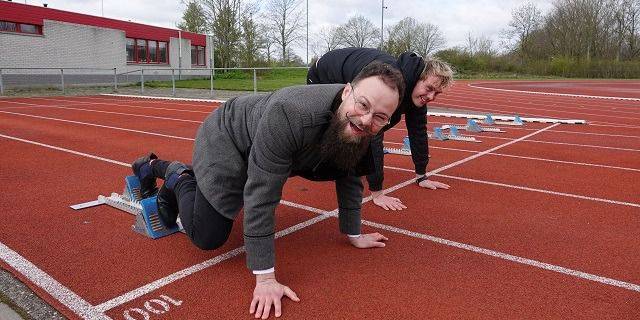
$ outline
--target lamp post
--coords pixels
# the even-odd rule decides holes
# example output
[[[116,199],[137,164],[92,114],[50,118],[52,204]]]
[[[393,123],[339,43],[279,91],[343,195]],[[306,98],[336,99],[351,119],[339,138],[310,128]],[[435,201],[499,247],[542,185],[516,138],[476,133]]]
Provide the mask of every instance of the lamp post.
[[[384,39],[384,9],[388,9],[387,8],[384,4],[384,0],[382,0],[381,11],[381,38],[380,47],[381,51],[383,49]]]
[[[309,9],[308,0],[306,0],[306,66],[310,65],[309,64],[309,58],[308,60],[309,54]]]

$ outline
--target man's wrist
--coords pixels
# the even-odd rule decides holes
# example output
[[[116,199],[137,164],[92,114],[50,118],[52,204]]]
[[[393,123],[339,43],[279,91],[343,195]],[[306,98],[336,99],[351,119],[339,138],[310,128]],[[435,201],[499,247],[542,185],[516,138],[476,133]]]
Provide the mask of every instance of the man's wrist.
[[[271,272],[273,273],[260,274],[256,274],[256,283],[264,282],[267,281],[274,280],[276,279],[275,274],[275,273]]]

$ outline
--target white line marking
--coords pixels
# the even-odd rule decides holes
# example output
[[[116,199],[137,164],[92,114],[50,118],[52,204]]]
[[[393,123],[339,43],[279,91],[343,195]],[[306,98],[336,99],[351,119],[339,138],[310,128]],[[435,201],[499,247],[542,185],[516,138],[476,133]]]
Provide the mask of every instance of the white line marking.
[[[492,88],[482,87],[477,84],[468,83],[468,86],[474,88],[478,89],[499,91],[508,92],[514,92],[532,94],[546,95],[557,96],[564,96],[586,98],[600,99],[621,100],[636,101],[640,101],[640,98],[611,97],[613,96],[595,96],[574,94],[554,93],[527,91],[504,89]]]
[[[49,294],[55,299],[80,316],[85,319],[111,319],[72,291],[60,283],[29,261],[11,249],[0,241],[0,258],[12,268],[19,272],[33,283]]]
[[[101,304],[94,308],[100,312],[104,312],[125,303],[177,280],[216,264],[236,256],[244,252],[244,247],[240,247],[211,259],[158,280]],[[433,175],[444,170],[451,168],[520,141],[524,140],[532,136],[552,128],[560,124],[555,124],[520,138],[479,153],[429,172],[428,175]],[[276,233],[276,239],[299,230],[336,215],[337,209],[333,210],[330,214],[318,209],[313,208],[312,212],[321,213],[321,215]],[[550,270],[564,273],[570,275],[584,277],[587,275],[591,276],[590,280],[596,281],[604,279],[606,284],[620,286],[621,281],[591,275],[577,271],[538,262],[538,266]],[[497,252],[485,249],[478,248],[478,252],[517,262],[528,264],[530,260],[504,254],[499,255],[495,255]],[[391,192],[414,182],[413,178],[386,190],[385,193]],[[302,209],[307,210],[312,207],[301,205],[296,206]],[[372,226],[377,224],[364,220],[363,223]],[[470,250],[477,247],[469,246],[461,249]],[[371,196],[363,199],[363,203],[371,200]],[[282,203],[289,206],[293,203],[287,201]],[[450,245],[457,247],[455,242],[450,242]],[[507,259],[513,257],[518,259]],[[403,230],[395,228],[399,231]]]
[[[175,121],[184,122],[196,123],[201,124],[203,121],[174,118],[137,114],[126,113],[111,111],[97,110],[91,109],[70,107],[60,106],[55,106],[37,105],[37,107],[42,108],[55,108],[60,109],[81,111],[99,113],[121,115],[135,117],[149,118],[154,119]]]
[[[632,203],[600,198],[560,192],[553,191],[541,189],[532,188],[521,186],[502,183],[474,179],[455,176],[440,174],[435,174],[432,176],[435,176],[447,178],[464,181],[490,185],[535,192],[580,199],[619,205],[635,207],[639,207],[640,209],[640,204]],[[414,170],[390,166],[383,166],[386,168],[393,170],[408,172],[414,172]]]
[[[459,180],[478,183],[504,187],[535,192],[550,194],[581,199],[607,203],[612,204],[634,207],[640,208],[640,204],[613,200],[594,197],[585,196],[560,192],[546,190],[513,185],[495,182],[479,180],[475,179],[453,176],[448,175],[438,174],[438,176]]]
[[[23,107],[3,107],[3,109],[18,108],[26,108],[30,107],[39,108],[56,108],[76,110],[95,112],[110,113],[120,114],[117,112],[84,108],[80,108],[76,106],[99,105],[96,107],[119,107],[133,109],[146,109],[168,111],[174,111],[177,113],[187,113],[210,114],[214,109],[211,111],[198,111],[183,109],[178,109],[154,107],[150,107],[130,105],[126,105],[111,103],[84,103],[76,101],[60,100],[50,100],[55,101],[70,102],[66,104],[52,105],[37,104],[9,101],[4,102],[15,104],[24,105]],[[153,116],[138,114],[132,114],[136,116],[140,116],[153,117]],[[176,121],[190,121],[192,120],[178,119]],[[124,113],[126,115],[130,114]]]
[[[379,229],[396,233],[411,237],[430,241],[444,245],[494,257],[517,263],[531,266],[542,269],[560,273],[579,278],[604,284],[614,286],[633,291],[640,292],[640,285],[600,276],[584,272],[555,265],[513,255],[458,242],[442,238],[403,229],[385,224],[378,223],[366,220],[362,220],[362,224]],[[305,206],[310,211],[314,211],[323,215],[329,215],[333,217],[337,217],[336,212],[327,213],[319,209]]]
[[[208,114],[218,106],[214,106],[205,104],[193,104],[170,102],[164,102],[163,105],[166,104],[183,106],[188,107],[196,107],[205,109],[207,111],[202,111],[190,110],[186,108],[178,109],[170,108],[150,107],[138,105],[133,105],[128,103],[150,103],[150,101],[130,100],[107,98],[81,97],[81,99],[76,100],[56,99],[40,98],[28,98],[26,99],[62,102],[70,102],[63,105],[92,105],[115,106],[159,110],[176,111]],[[113,101],[111,102],[90,102],[91,100],[108,101]]]
[[[103,96],[107,96],[124,97],[128,98],[147,99],[168,100],[189,101],[202,102],[223,103],[227,101],[225,100],[203,99],[185,98],[164,97],[146,96],[128,95],[120,94],[100,94]]]
[[[135,299],[181,279],[227,260],[235,257],[241,254],[245,253],[245,247],[242,246],[210,259],[179,271],[150,283],[117,297],[103,303],[94,308],[102,313]],[[276,239],[280,238],[329,218],[331,215],[320,215],[280,231],[275,234]]]
[[[361,224],[397,233],[412,237],[426,240],[445,245],[502,259],[551,271],[560,273],[579,278],[625,289],[633,291],[640,292],[640,285],[634,284],[592,274],[559,266],[534,260],[508,254],[496,251],[445,239],[437,237],[382,224],[363,220]]]
[[[126,163],[106,158],[85,153],[77,151],[55,146],[34,141],[30,140],[23,139],[16,137],[0,134],[0,138],[1,137],[8,139],[22,142],[26,143],[40,146],[52,149],[69,153],[86,157],[107,162],[125,166],[129,167],[131,165]]]
[[[194,139],[185,137],[169,135],[157,133],[138,130],[109,126],[91,123],[55,118],[39,116],[27,114],[17,113],[5,111],[0,111],[0,113],[10,114],[35,118],[49,120],[57,121],[76,124],[98,127],[102,128],[118,130],[138,133],[169,138],[177,139],[181,140],[194,141]]]
[[[636,172],[640,172],[640,169],[623,167],[604,165],[598,164],[567,161],[550,159],[546,158],[542,158],[532,157],[500,153],[494,153],[493,152],[488,154],[488,155],[521,159],[540,161],[547,162],[567,164],[573,165],[594,167],[619,170]],[[461,152],[472,153],[477,153],[481,151],[452,148],[430,146],[429,149],[440,149],[444,150]],[[402,145],[402,143],[389,142],[385,141],[383,142],[386,144]]]

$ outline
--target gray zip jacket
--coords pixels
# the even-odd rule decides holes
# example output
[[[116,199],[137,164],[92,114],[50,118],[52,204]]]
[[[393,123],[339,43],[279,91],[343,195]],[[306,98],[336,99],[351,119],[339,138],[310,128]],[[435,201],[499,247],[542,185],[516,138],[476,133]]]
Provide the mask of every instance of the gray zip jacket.
[[[347,234],[360,234],[360,213],[363,187],[360,177],[371,172],[373,163],[370,151],[365,155],[356,168],[346,171],[335,169],[329,159],[321,159],[320,141],[332,117],[344,85],[340,84],[288,87],[272,93],[242,96],[229,100],[209,115],[198,131],[194,147],[193,164],[198,187],[214,209],[227,218],[234,219],[244,205],[244,239],[247,255],[247,267],[252,270],[264,270],[275,266],[275,254],[274,245],[275,223],[274,212],[281,199],[283,186],[288,177],[298,175],[311,180],[334,180],[338,199],[340,232]]]

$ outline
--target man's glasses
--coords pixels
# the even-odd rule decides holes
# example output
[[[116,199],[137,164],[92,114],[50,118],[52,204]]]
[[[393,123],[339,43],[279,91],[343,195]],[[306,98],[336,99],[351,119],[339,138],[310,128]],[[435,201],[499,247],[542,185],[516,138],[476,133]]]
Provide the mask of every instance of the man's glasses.
[[[359,114],[358,116],[362,116],[371,113],[371,107],[364,98],[355,96],[355,87],[352,86],[352,91],[351,95],[354,100],[355,108]],[[372,117],[372,122],[375,126],[380,127],[384,127],[390,123],[390,119],[386,114],[382,113],[374,113]],[[347,117],[351,119],[352,118],[357,116],[354,115],[349,115],[347,112]]]

